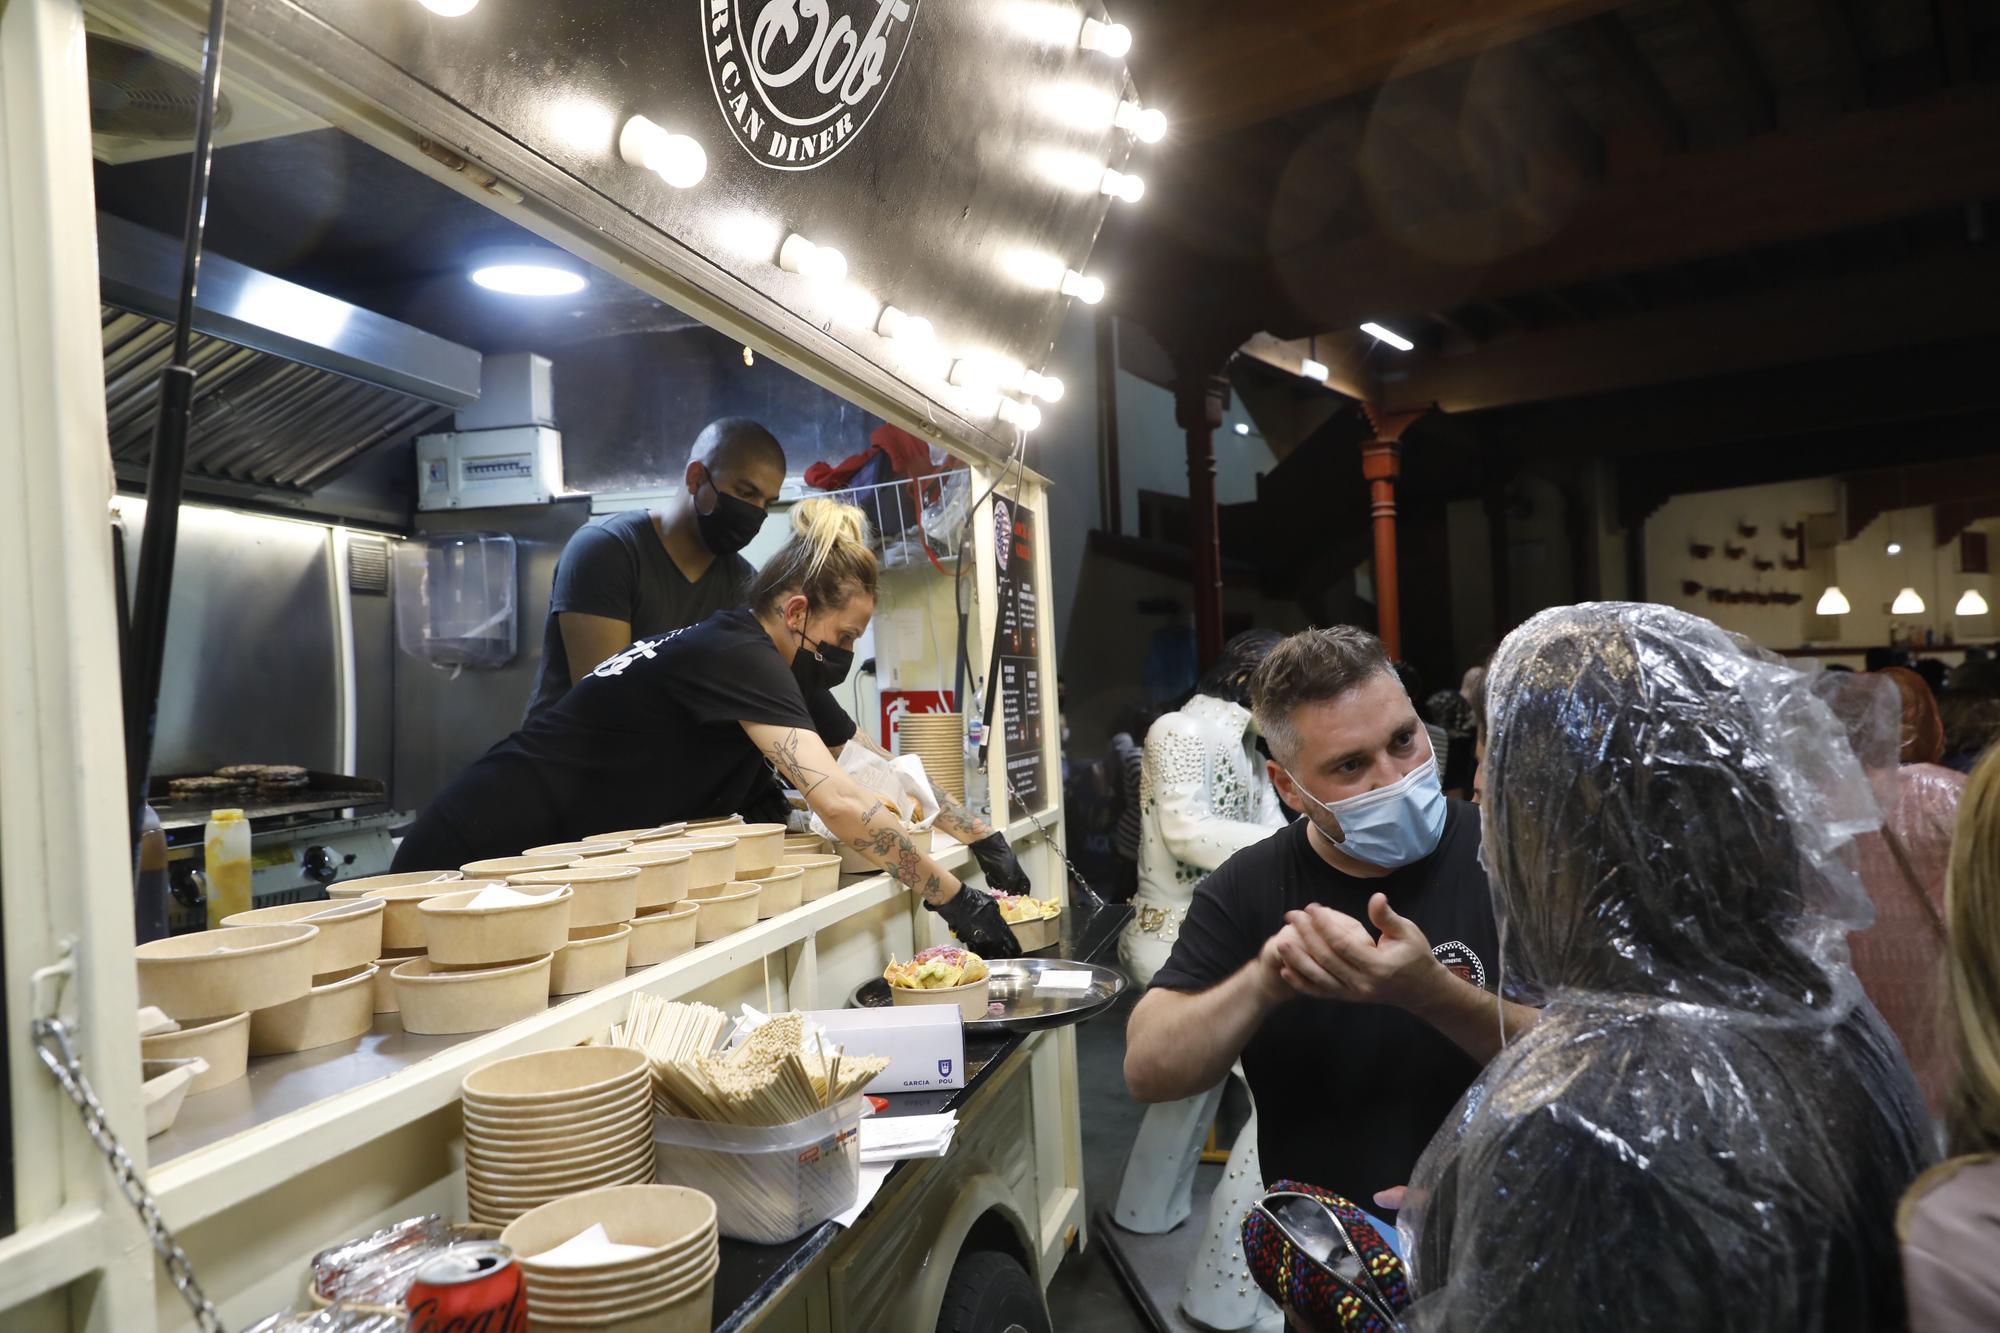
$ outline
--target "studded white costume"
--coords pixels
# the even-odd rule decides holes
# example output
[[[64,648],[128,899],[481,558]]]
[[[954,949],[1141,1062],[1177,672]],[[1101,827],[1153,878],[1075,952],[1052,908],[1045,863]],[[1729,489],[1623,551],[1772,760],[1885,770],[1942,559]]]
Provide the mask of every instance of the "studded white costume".
[[[1135,914],[1120,940],[1120,960],[1135,982],[1145,985],[1168,958],[1194,893],[1203,878],[1238,850],[1262,841],[1285,823],[1284,811],[1249,740],[1250,710],[1228,700],[1197,694],[1180,710],[1157,719],[1146,736],[1140,797],[1142,818]],[[1276,1308],[1250,1283],[1237,1236],[1242,1216],[1262,1191],[1254,1109],[1232,1151],[1212,1201],[1199,1255],[1182,1290],[1181,1308],[1196,1321],[1213,1329],[1278,1326]],[[1129,1159],[1113,1217],[1126,1230],[1155,1235],[1172,1229],[1189,1215],[1194,1168],[1224,1090],[1220,1084],[1203,1095],[1149,1107]]]

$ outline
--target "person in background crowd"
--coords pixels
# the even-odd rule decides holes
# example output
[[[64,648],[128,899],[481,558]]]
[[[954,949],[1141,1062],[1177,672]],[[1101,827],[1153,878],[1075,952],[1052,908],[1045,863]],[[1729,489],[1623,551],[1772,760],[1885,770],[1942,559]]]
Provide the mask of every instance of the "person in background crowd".
[[[1450,761],[1449,754],[1450,737],[1438,719],[1428,716],[1423,710],[1426,697],[1421,674],[1414,665],[1402,660],[1394,660],[1392,666],[1413,706],[1420,709],[1419,715],[1429,736],[1440,775],[1445,772]]]
[[[1504,1039],[1534,1023],[1534,1011],[1498,997],[1499,949],[1472,808],[1445,798],[1424,728],[1375,636],[1350,626],[1294,634],[1270,653],[1253,680],[1254,714],[1270,752],[1269,772],[1283,803],[1306,817],[1230,858],[1198,888],[1173,950],[1128,1024],[1125,1073],[1132,1095],[1147,1102],[1188,1097],[1213,1086],[1240,1057],[1259,1113],[1258,1144],[1264,1176],[1310,1182],[1362,1202],[1403,1183],[1432,1132]]]
[[[1973,657],[1968,649],[1967,658],[1951,674],[1939,701],[1944,734],[1942,764],[1963,773],[1969,773],[1996,739],[2000,739],[2000,663],[1986,656]]]
[[[1183,706],[1156,719],[1146,732],[1141,769],[1137,911],[1120,939],[1120,960],[1132,980],[1145,986],[1172,954],[1197,887],[1242,848],[1263,841],[1286,820],[1256,749],[1249,683],[1256,668],[1284,636],[1274,631],[1253,630],[1234,636]],[[1164,1234],[1186,1219],[1200,1150],[1221,1101],[1227,1068],[1212,1084],[1149,1108],[1131,1150],[1113,1215],[1119,1227],[1143,1234]],[[1238,1329],[1255,1321],[1267,1303],[1248,1281],[1236,1236],[1242,1213],[1255,1200],[1261,1181],[1256,1152],[1255,1110],[1230,1157],[1224,1183],[1214,1194],[1200,1259],[1190,1272],[1181,1307],[1209,1328]]]
[[[1150,709],[1134,709],[1124,718],[1119,729],[1111,738],[1110,746],[1120,779],[1120,806],[1113,837],[1114,850],[1120,862],[1118,901],[1130,901],[1136,892],[1139,859],[1143,828],[1142,800],[1144,739],[1156,717]]]
[[[2000,1180],[2000,755],[1989,754],[1974,772],[1961,801],[1952,851],[1946,910],[1948,933],[1945,980],[1956,1067],[1946,1102],[1947,1144],[1953,1158],[1928,1172],[1911,1187],[1899,1211],[1898,1226],[1912,1333],[1990,1333],[2000,1322]]]
[[[1459,692],[1469,703],[1474,702],[1482,690],[1488,657],[1468,668],[1462,678]]]
[[[1409,1328],[1456,1333],[1756,1333],[1898,1329],[1904,1315],[1900,1280],[1890,1238],[1893,1202],[1930,1156],[1921,1098],[1906,1063],[1845,962],[1844,932],[1869,910],[1845,847],[1877,818],[1875,789],[1809,674],[1747,653],[1711,622],[1659,605],[1601,604],[1544,611],[1507,638],[1489,670],[1483,843],[1512,978],[1545,1004],[1534,1026],[1489,1063],[1422,1157],[1400,1219],[1416,1297]],[[1883,734],[1877,764],[1890,764],[1894,743]]]
[[[1944,949],[1944,899],[1952,836],[1965,777],[1938,764],[1944,737],[1938,707],[1923,679],[1910,669],[1889,668],[1877,674],[1895,685],[1901,717],[1896,794],[1879,831],[1857,839],[1861,877],[1875,908],[1874,924],[1850,937],[1853,967],[1867,994],[1899,1040],[1934,1115],[1940,1110],[1949,1075],[1949,1048],[1940,1035],[1937,980]]]
[[[1473,786],[1473,774],[1477,764],[1476,740],[1477,726],[1473,705],[1461,692],[1442,690],[1432,694],[1425,706],[1426,724],[1442,728],[1448,743],[1442,751],[1442,783],[1447,795],[1460,800],[1470,800]]]
[[[1947,665],[1941,660],[1934,658],[1922,658],[1914,662],[1909,668],[1925,685],[1934,697],[1946,688],[1948,673]]]
[[[717,611],[742,605],[756,571],[739,553],[757,535],[784,482],[787,462],[781,445],[765,427],[744,418],[723,418],[706,425],[690,447],[681,496],[659,509],[618,514],[578,529],[565,547],[554,574],[540,671],[524,717],[530,721],[560,699],[577,680],[636,640],[695,624]]]

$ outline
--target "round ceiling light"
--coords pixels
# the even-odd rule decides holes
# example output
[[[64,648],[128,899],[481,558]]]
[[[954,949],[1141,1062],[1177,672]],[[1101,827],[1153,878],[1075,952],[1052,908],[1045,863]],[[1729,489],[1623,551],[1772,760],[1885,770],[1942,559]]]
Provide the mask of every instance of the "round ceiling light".
[[[508,295],[535,297],[552,297],[570,295],[583,290],[589,284],[573,260],[553,249],[521,248],[487,253],[478,257],[469,270],[470,280],[483,288]]]

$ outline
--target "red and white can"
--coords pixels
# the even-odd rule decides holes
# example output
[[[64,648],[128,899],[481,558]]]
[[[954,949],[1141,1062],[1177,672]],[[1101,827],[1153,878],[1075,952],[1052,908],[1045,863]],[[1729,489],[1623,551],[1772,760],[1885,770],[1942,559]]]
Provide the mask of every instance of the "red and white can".
[[[527,1333],[527,1301],[521,1271],[508,1247],[495,1241],[469,1241],[451,1244],[420,1268],[406,1295],[405,1306],[410,1315],[409,1333]]]

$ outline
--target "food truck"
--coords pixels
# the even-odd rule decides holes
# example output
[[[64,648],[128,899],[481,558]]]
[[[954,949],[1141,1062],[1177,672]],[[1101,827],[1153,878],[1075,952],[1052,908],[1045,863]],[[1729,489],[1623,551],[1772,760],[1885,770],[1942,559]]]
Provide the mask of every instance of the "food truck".
[[[673,498],[693,432],[710,416],[756,415],[786,442],[790,474],[774,511],[829,488],[869,512],[885,572],[874,627],[840,700],[864,730],[896,749],[895,718],[949,712],[984,724],[965,771],[1042,895],[1066,898],[1044,481],[1027,463],[1026,439],[1061,388],[1042,374],[1065,306],[1102,297],[1090,250],[1160,127],[1125,72],[1126,33],[1093,5],[751,0],[520,7],[496,0],[11,0],[0,13],[0,181],[7,247],[0,284],[0,882],[7,1059],[0,1109],[0,1328],[123,1330],[245,1326],[300,1302],[315,1253],[419,1213],[466,1218],[460,1085],[493,1060],[597,1038],[641,995],[766,1010],[840,1010],[890,962],[948,938],[902,885],[880,873],[484,1030],[420,1035],[379,1010],[359,1037],[248,1059],[240,1077],[176,1100],[171,1125],[150,1136],[142,1066],[127,698],[161,588],[149,530],[172,515],[176,539],[148,756],[169,936],[199,929],[224,877],[207,833],[212,805],[244,808],[252,907],[308,903],[387,869],[397,831],[455,772],[516,725],[538,659],[556,557],[584,522]],[[1085,1229],[1072,1029],[1029,1021],[964,1032],[963,1067],[929,1098],[962,1122],[948,1155],[898,1167],[860,1218],[767,1246],[723,1241],[711,1323],[726,1329],[1003,1328],[1024,1281],[1030,1306]],[[861,456],[882,426],[929,445],[929,469],[813,488],[804,472]],[[185,460],[161,492],[159,400],[169,364],[192,370]],[[1115,936],[1114,910],[1070,899],[1052,956],[1088,960]],[[183,273],[191,165],[213,141],[199,284]],[[283,775],[218,799],[184,780],[244,764]],[[966,849],[939,835],[939,863],[974,875]],[[751,561],[782,536],[774,517]]]

